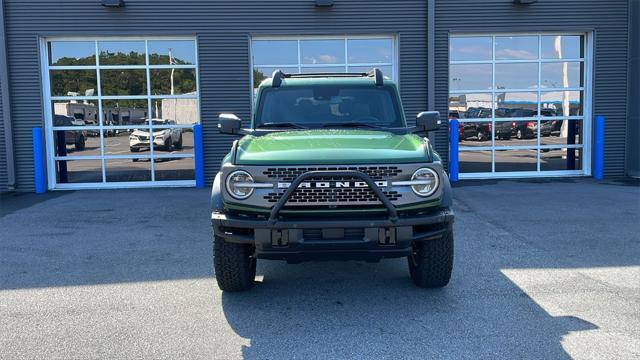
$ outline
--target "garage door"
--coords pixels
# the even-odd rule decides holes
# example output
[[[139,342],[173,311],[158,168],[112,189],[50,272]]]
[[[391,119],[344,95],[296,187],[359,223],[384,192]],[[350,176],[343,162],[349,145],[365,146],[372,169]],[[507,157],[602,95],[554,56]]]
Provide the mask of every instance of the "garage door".
[[[55,38],[43,40],[43,83],[45,105],[49,187],[53,189],[128,187],[162,185],[188,186],[195,184],[193,126],[199,123],[198,71],[195,38]]]
[[[397,81],[397,69],[395,36],[328,36],[280,37],[253,37],[251,51],[252,57],[254,89],[264,79],[270,76],[274,70],[279,69],[287,73],[324,73],[367,72],[375,67],[381,70],[386,77]]]
[[[539,34],[495,35],[476,34],[470,35],[454,35],[450,36],[449,118],[459,118],[460,178],[560,176],[590,174],[590,140],[589,49],[587,36],[583,34],[563,34],[543,33]]]

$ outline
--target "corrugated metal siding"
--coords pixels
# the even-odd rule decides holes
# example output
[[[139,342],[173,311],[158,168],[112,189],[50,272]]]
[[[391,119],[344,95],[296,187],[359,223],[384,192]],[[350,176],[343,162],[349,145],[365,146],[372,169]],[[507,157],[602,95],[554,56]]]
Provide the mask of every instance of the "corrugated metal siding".
[[[567,31],[571,30],[588,31],[594,30],[595,36],[595,57],[593,87],[593,115],[600,114],[606,116],[605,146],[605,175],[624,175],[625,163],[626,128],[627,64],[628,38],[628,0],[539,0],[535,3],[527,6],[514,5],[511,0],[487,0],[483,1],[471,0],[445,1],[436,1],[436,45],[435,49],[436,83],[436,108],[446,115],[448,104],[448,36],[451,31],[488,33],[504,32]],[[441,131],[437,137],[437,147],[442,155],[447,155],[447,131]]]
[[[400,84],[406,112],[411,119],[418,112],[426,109],[426,0],[338,0],[331,9],[316,9],[314,0],[232,1],[186,0],[127,0],[125,9],[105,9],[96,1],[79,0],[43,1],[5,0],[9,67],[13,101],[12,114],[14,121],[17,184],[22,189],[33,189],[33,178],[30,127],[43,125],[38,48],[38,36],[63,35],[175,35],[194,34],[198,36],[200,68],[201,113],[205,139],[205,173],[208,180],[212,179],[224,154],[228,151],[232,138],[218,134],[216,129],[217,117],[220,112],[234,112],[244,119],[250,119],[249,35],[301,34],[399,34]]]
[[[2,84],[0,79],[0,191],[3,191],[7,189],[7,168],[5,144],[4,125],[3,113],[2,92]]]

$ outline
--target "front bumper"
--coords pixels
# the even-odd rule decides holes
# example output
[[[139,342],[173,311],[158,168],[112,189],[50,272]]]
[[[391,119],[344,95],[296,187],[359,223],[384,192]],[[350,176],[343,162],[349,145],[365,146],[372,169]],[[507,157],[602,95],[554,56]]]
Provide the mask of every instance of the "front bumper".
[[[228,242],[254,245],[256,249],[255,256],[259,258],[286,260],[292,262],[311,260],[359,260],[376,261],[382,258],[400,257],[409,255],[414,242],[438,239],[452,227],[454,219],[454,212],[448,208],[441,208],[435,211],[408,216],[402,216],[394,220],[389,218],[369,219],[344,219],[326,220],[310,218],[271,221],[217,212],[212,213],[212,222],[215,235],[223,238]]]

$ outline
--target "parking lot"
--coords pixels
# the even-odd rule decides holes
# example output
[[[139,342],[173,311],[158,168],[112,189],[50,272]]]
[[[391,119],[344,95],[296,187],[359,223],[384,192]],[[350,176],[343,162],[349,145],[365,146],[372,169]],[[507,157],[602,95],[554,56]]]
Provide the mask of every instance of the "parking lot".
[[[411,285],[405,259],[386,260],[376,264],[353,262],[324,262],[289,265],[279,262],[261,262],[258,266],[258,284],[250,293],[220,293],[213,272],[207,189],[175,189],[51,192],[41,196],[30,194],[4,195],[0,201],[0,358],[155,358],[259,359],[312,358],[439,358],[630,359],[640,357],[640,183],[631,180],[597,183],[589,179],[458,182],[455,188],[455,227],[456,253],[452,282],[443,290],[422,290]]]

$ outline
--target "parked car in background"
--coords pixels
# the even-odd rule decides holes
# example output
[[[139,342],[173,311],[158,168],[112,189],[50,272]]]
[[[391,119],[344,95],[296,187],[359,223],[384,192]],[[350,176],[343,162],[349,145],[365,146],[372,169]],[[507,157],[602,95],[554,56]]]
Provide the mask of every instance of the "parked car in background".
[[[154,149],[161,149],[169,152],[174,147],[177,149],[182,149],[183,142],[182,133],[182,129],[178,128],[163,128],[159,129],[154,129],[153,136]],[[148,129],[136,129],[131,133],[129,138],[130,142],[130,152],[138,152],[144,149],[150,149],[150,135]],[[152,119],[152,125],[158,127],[176,125],[175,120]]]
[[[80,129],[77,130],[66,130],[63,132],[64,136],[64,141],[65,145],[74,145],[76,151],[81,151],[85,150],[87,133]],[[85,122],[77,120],[72,117],[67,116],[63,115],[54,115],[53,122],[53,126],[58,127],[63,127],[82,126]],[[56,142],[60,140],[55,139]]]
[[[462,122],[459,126],[459,138],[462,140],[466,140],[474,137],[479,141],[484,141],[491,140],[492,136],[492,129],[494,125],[490,122]],[[511,136],[511,124],[508,122],[495,122],[495,135],[497,139],[509,140]]]

